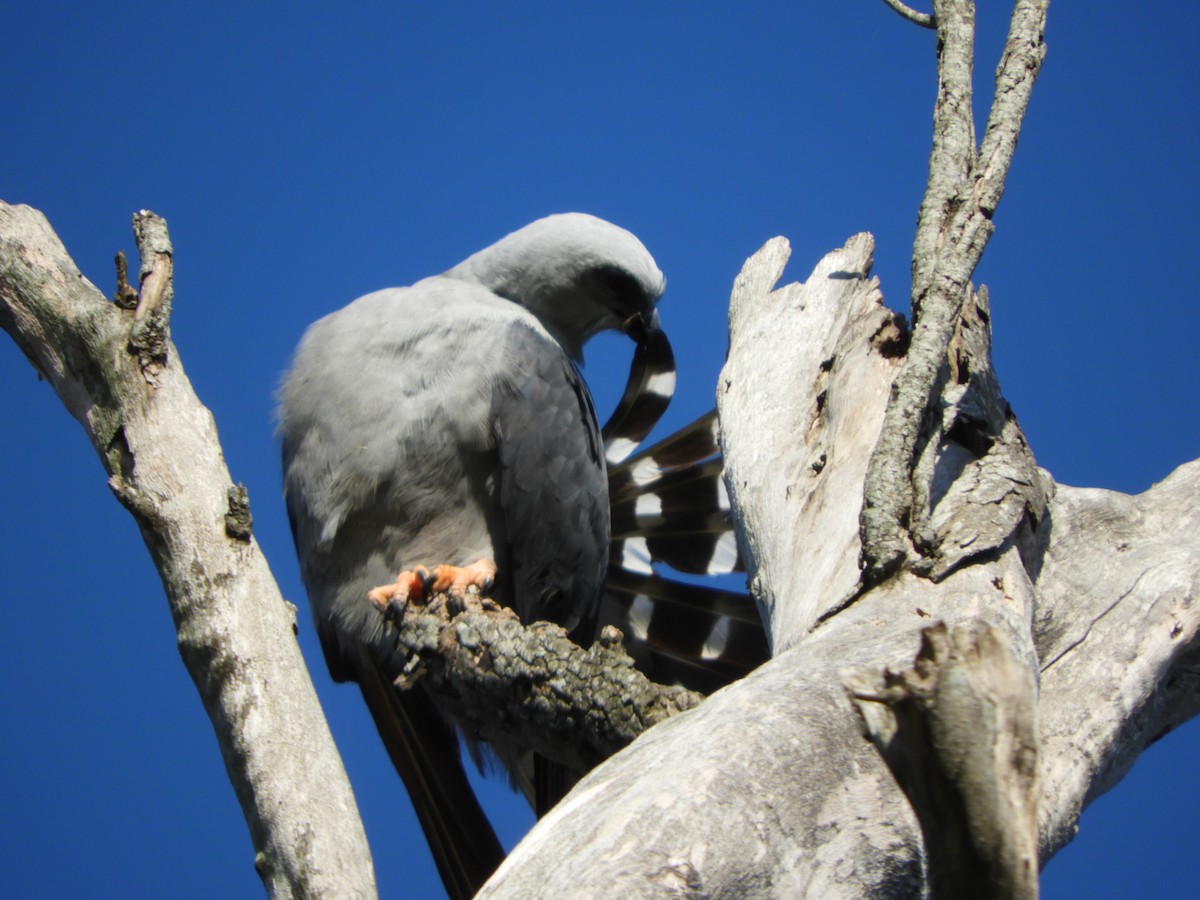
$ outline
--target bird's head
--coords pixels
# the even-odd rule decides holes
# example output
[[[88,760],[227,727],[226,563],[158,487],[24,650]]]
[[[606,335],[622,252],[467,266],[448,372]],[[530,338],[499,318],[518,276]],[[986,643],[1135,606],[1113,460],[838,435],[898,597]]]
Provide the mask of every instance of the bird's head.
[[[597,217],[580,213],[565,213],[542,218],[512,233],[451,269],[446,275],[477,283],[531,311],[575,359],[581,359],[583,343],[596,334],[607,329],[621,330],[640,343],[658,326],[657,302],[665,289],[665,278],[642,243],[632,233]]]

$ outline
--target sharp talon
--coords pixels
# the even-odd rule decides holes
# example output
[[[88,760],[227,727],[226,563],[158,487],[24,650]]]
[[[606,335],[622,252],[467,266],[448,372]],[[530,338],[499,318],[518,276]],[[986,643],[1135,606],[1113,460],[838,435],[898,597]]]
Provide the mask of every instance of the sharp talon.
[[[469,565],[463,567],[444,565],[436,567],[434,571],[435,579],[432,586],[433,592],[445,592],[457,597],[463,597],[470,587],[474,586],[483,594],[493,587],[496,570],[494,563],[482,558]]]
[[[401,626],[407,606],[407,601],[394,598],[387,603],[384,609],[385,619],[397,628]]]
[[[385,608],[389,605],[395,594],[395,585],[377,587],[369,591],[367,595],[368,600],[381,608]]]

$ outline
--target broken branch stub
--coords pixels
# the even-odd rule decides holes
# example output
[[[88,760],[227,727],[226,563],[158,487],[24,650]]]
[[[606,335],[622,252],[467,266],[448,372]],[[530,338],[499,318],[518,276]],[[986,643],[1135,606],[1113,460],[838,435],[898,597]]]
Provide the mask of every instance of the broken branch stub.
[[[1036,805],[1038,790],[1036,690],[1031,672],[1009,649],[1000,630],[980,625],[949,629],[940,622],[923,630],[921,648],[910,668],[897,673],[885,669],[881,679],[863,672],[847,677],[847,685],[869,734],[912,804],[924,834],[932,897],[1033,898],[1037,896],[1038,850]]]

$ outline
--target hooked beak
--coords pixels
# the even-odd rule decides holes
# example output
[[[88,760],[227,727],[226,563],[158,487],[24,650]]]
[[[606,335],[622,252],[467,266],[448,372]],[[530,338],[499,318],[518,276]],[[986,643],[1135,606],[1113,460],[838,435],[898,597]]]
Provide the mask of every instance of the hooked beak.
[[[625,320],[620,330],[639,344],[646,344],[652,334],[661,330],[659,317],[657,309],[652,309],[648,318],[642,313],[637,313]]]

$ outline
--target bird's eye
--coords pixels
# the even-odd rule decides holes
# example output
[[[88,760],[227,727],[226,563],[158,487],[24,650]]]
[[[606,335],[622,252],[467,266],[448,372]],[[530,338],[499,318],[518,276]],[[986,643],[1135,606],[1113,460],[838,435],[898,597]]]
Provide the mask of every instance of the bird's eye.
[[[603,267],[597,270],[597,280],[602,291],[607,295],[606,300],[615,311],[630,313],[640,310],[645,301],[645,291],[638,281],[627,270],[615,267]]]

